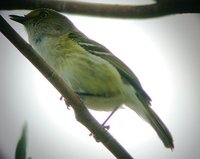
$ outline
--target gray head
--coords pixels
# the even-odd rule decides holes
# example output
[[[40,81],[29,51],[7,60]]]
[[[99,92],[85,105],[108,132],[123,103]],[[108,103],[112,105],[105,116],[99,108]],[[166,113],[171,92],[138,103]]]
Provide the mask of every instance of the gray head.
[[[54,10],[45,8],[40,8],[42,9],[37,9],[32,11],[26,15],[24,16],[10,15],[11,19],[20,23],[24,25],[30,38],[30,35],[33,39],[33,37],[38,36],[56,36],[61,35],[75,29],[74,25],[72,23],[69,19],[55,11]]]

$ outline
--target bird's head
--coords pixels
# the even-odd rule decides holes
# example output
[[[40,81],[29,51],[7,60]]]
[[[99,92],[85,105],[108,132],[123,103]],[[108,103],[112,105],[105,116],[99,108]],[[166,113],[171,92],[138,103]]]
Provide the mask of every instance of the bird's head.
[[[61,14],[51,9],[43,8],[39,9],[37,9],[32,11],[26,15],[22,16],[14,15],[10,15],[11,19],[24,25],[26,29],[29,36],[33,36],[38,35],[42,36],[49,35],[57,36],[58,35],[62,35],[62,34],[70,31],[74,26],[68,18],[67,18]]]

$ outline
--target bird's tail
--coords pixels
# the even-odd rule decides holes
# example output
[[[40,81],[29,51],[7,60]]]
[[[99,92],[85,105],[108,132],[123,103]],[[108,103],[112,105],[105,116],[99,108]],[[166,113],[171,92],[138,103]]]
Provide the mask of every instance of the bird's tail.
[[[147,107],[142,105],[141,104],[139,109],[136,109],[136,107],[129,107],[132,109],[141,117],[151,125],[154,129],[162,141],[165,146],[165,147],[173,149],[174,148],[173,139],[171,134],[168,129],[158,116],[149,106]]]
[[[167,148],[171,148],[172,149],[174,148],[173,139],[171,134],[168,129],[162,121],[154,111],[149,107],[147,108],[145,113],[146,113],[147,122],[152,126],[162,141]]]

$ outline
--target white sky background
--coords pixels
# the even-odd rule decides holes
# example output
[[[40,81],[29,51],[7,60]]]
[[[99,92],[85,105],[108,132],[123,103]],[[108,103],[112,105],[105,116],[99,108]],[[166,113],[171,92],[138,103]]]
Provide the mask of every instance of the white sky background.
[[[119,110],[111,119],[108,124],[112,127],[109,131],[127,150],[134,158],[139,159],[153,158],[160,159],[175,159],[179,158],[184,159],[188,158],[197,159],[200,157],[200,153],[199,149],[200,145],[200,110],[199,106],[200,100],[200,84],[199,86],[200,76],[199,66],[200,60],[200,15],[190,14],[185,15],[176,15],[152,19],[141,20],[127,19],[126,20],[69,15],[67,15],[78,28],[88,36],[104,45],[129,66],[138,77],[147,93],[151,96],[153,108],[168,127],[174,138],[175,148],[173,152],[165,148],[153,129],[128,108]],[[63,101],[59,101],[60,95],[51,85],[17,49],[0,33],[0,82],[0,154],[0,158],[10,159],[14,158],[14,154],[17,142],[21,134],[21,128],[26,120],[28,124],[28,155],[35,159],[90,159],[115,158],[106,148],[89,136],[90,132],[75,120],[73,110],[67,110]],[[6,19],[16,30],[23,37],[27,40],[27,36],[22,25],[8,19],[8,14],[15,14],[22,15],[29,12],[25,11],[14,11],[10,12],[0,12]],[[106,118],[109,113],[91,111],[101,123]]]

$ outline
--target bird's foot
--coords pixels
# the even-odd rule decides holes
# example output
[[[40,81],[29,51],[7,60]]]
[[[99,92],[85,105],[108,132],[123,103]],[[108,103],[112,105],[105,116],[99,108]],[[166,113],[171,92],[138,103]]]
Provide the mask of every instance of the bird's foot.
[[[93,136],[95,138],[96,142],[100,142],[100,139],[92,133],[90,133],[89,136]],[[107,131],[110,129],[110,125],[103,125],[102,123],[102,127]]]
[[[64,98],[64,101],[68,110],[70,110],[70,106],[71,107],[68,101],[67,102],[67,98],[66,100],[62,95],[60,98],[60,100],[63,100]]]

